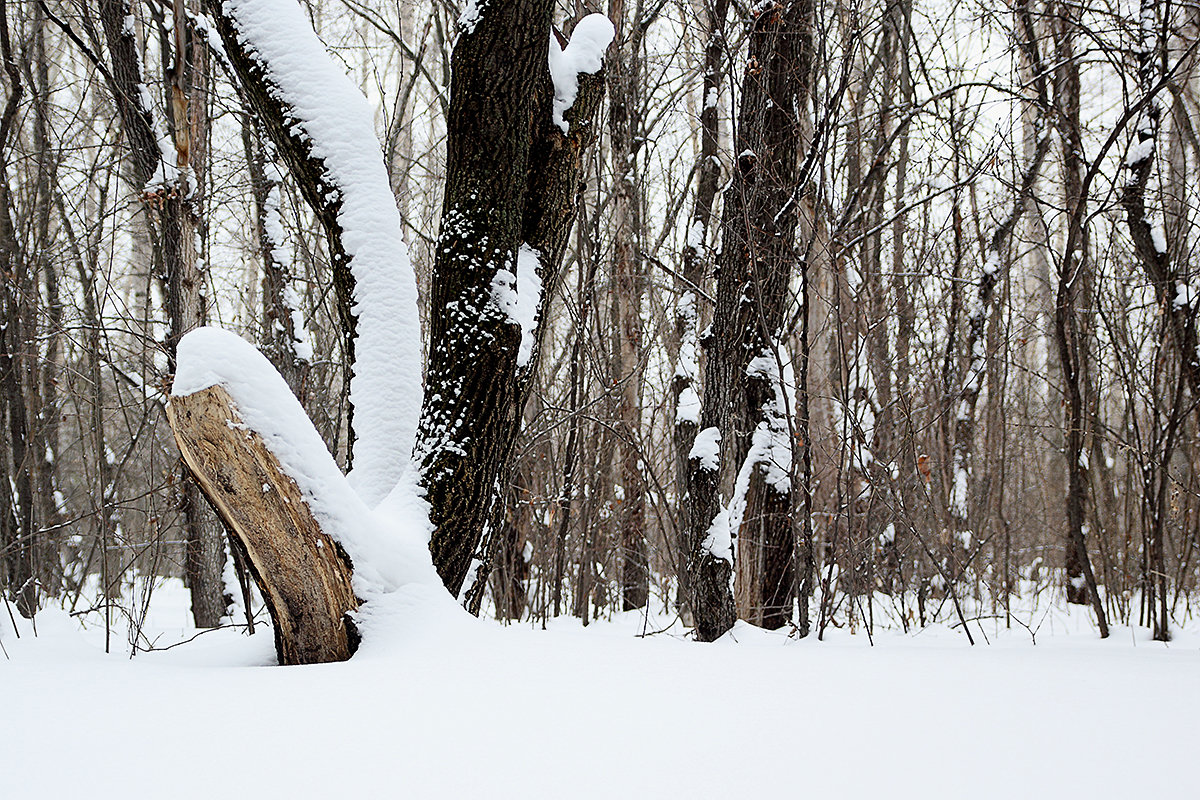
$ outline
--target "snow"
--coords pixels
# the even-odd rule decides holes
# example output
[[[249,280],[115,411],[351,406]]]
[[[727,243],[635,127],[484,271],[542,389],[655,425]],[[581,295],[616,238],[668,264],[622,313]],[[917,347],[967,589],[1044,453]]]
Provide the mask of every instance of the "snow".
[[[741,524],[745,506],[745,496],[743,492],[740,504],[736,493],[733,500],[719,511],[710,526],[700,547],[713,556],[732,565],[734,557],[733,544]],[[731,592],[733,590],[734,576],[731,571],[729,579]]]
[[[583,74],[594,74],[602,68],[604,54],[615,36],[615,30],[611,21],[602,14],[588,14],[577,24],[565,49],[560,46],[556,36],[551,33],[548,58],[550,71],[555,90],[553,105],[553,121],[565,135],[569,132],[569,124],[563,116],[573,105],[578,93],[578,75]]]
[[[676,412],[676,424],[689,424],[698,425],[701,413],[701,401],[693,385],[686,385],[679,394]]]
[[[1167,254],[1167,244],[1165,230],[1161,222],[1157,222],[1151,226],[1151,234],[1152,242],[1156,252],[1160,254]]]
[[[1148,641],[1143,629],[1116,628],[1110,640],[1099,641],[1077,613],[1028,617],[1037,645],[1023,628],[985,621],[989,645],[970,648],[958,632],[937,625],[913,636],[877,630],[872,648],[862,635],[830,628],[824,642],[792,639],[740,623],[722,640],[709,646],[685,640],[679,627],[639,639],[645,621],[636,613],[581,628],[576,621],[552,621],[547,631],[462,619],[451,624],[415,599],[388,646],[367,646],[348,663],[292,668],[262,668],[274,661],[269,625],[250,638],[226,628],[166,651],[105,657],[96,644],[104,633],[56,611],[40,614],[38,637],[18,618],[19,641],[1,613],[0,702],[8,731],[0,748],[5,797],[125,798],[167,793],[173,798],[272,797],[383,797],[594,798],[622,796],[692,798],[779,796],[838,798],[1189,797],[1200,738],[1200,693],[1190,690],[1200,669],[1196,636],[1165,645]],[[186,616],[186,591],[176,583],[154,593],[149,634],[162,648],[193,634],[172,620]],[[648,630],[665,628],[671,619],[651,615]]]
[[[689,453],[689,460],[699,460],[701,469],[712,471],[719,469],[721,433],[717,427],[707,427],[698,432],[694,440],[693,445]]]
[[[1155,142],[1154,138],[1146,138],[1135,142],[1130,148],[1126,158],[1126,167],[1133,168],[1143,163],[1153,156],[1155,148]]]
[[[1179,283],[1176,287],[1176,294],[1173,301],[1174,306],[1178,308],[1193,308],[1200,293],[1196,287],[1188,283]]]
[[[458,25],[460,29],[464,34],[469,35],[473,33],[481,17],[483,11],[487,5],[487,0],[480,2],[476,0],[468,0],[461,14],[458,19]]]
[[[506,316],[511,324],[518,326],[521,332],[517,363],[520,368],[528,364],[535,344],[538,318],[542,294],[542,282],[539,274],[540,256],[537,250],[523,243],[519,249],[516,260],[516,276],[508,269],[498,269],[491,286],[492,297],[497,306]]]
[[[203,326],[183,336],[178,347],[178,367],[170,395],[179,398],[218,384],[228,391],[246,428],[260,435],[285,472],[296,482],[322,529],[344,547],[354,566],[353,577],[355,593],[367,603],[360,611],[359,626],[366,640],[373,632],[371,617],[392,601],[385,596],[416,586],[448,597],[434,571],[428,549],[431,528],[425,508],[409,478],[415,479],[415,471],[409,471],[376,511],[368,507],[344,477],[325,444],[282,377],[254,346],[227,330]]]
[[[540,275],[541,255],[535,248],[523,243],[518,251],[517,260],[515,321],[520,327],[522,335],[517,360],[518,366],[525,367],[528,363],[535,345],[539,311],[541,306],[543,287]]]
[[[988,256],[983,266],[983,271],[984,275],[989,277],[993,276],[999,272],[1001,267],[1001,261],[1000,256],[995,250],[989,250]]]
[[[265,64],[270,78],[297,116],[296,124],[326,168],[326,177],[341,198],[338,221],[356,285],[353,309],[359,320],[350,398],[354,408],[355,467],[349,478],[368,506],[380,503],[408,469],[421,407],[422,355],[416,282],[374,126],[374,111],[363,95],[317,37],[303,8],[294,0],[227,0],[224,6],[245,45]]]
[[[954,481],[950,501],[952,513],[959,519],[965,519],[967,515],[968,472],[965,466],[961,465],[957,457],[954,472]]]

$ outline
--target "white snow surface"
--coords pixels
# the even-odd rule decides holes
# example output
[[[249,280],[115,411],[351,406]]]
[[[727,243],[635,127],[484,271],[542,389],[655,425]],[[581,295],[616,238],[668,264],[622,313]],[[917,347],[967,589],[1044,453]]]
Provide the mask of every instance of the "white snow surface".
[[[871,648],[863,635],[830,628],[825,641],[797,640],[742,624],[711,646],[687,641],[677,625],[660,634],[637,638],[670,625],[670,616],[629,614],[581,628],[576,620],[552,620],[546,632],[527,624],[507,627],[434,611],[416,595],[396,617],[389,640],[371,639],[345,664],[275,668],[269,625],[250,638],[231,628],[205,633],[190,643],[129,659],[117,634],[112,656],[102,654],[103,632],[59,611],[39,614],[37,635],[18,617],[19,641],[6,615],[0,613],[0,700],[6,727],[0,750],[4,797],[173,798],[277,797],[300,798],[727,798],[800,796],[822,798],[1193,798],[1200,711],[1200,640],[1183,632],[1169,646],[1149,641],[1145,630],[1116,627],[1110,640],[1100,641],[1081,614],[1040,613],[1022,620],[1037,631],[1036,647],[1023,628],[989,620],[973,623],[981,646],[969,648],[960,632],[938,625],[911,636],[877,629]],[[153,593],[149,635],[163,648],[196,634],[186,626],[186,590],[173,581]]]
[[[540,265],[540,255],[537,250],[523,243],[519,249],[516,257],[515,276],[510,269],[499,269],[493,279],[490,292],[497,306],[506,316],[511,324],[518,326],[521,331],[517,362],[519,367],[525,367],[529,362],[536,339],[536,332],[542,294],[542,284],[538,269]]]
[[[686,385],[679,394],[676,412],[676,425],[688,423],[698,425],[700,420],[702,407],[698,393],[692,385]]]
[[[719,428],[711,426],[698,431],[689,454],[689,459],[698,459],[702,468],[711,471],[718,470],[720,463],[720,450],[721,434]]]
[[[611,21],[602,14],[594,13],[584,17],[575,27],[566,48],[560,46],[556,36],[551,32],[548,56],[549,67],[555,90],[553,106],[553,121],[565,135],[569,132],[569,124],[564,118],[564,114],[574,105],[578,92],[578,77],[581,73],[594,74],[601,69],[605,52],[615,36],[615,30]]]
[[[205,327],[191,331],[181,339],[178,349],[178,367],[171,393],[173,398],[185,396],[218,384],[228,390],[246,428],[260,435],[287,475],[296,482],[323,530],[343,546],[353,562],[354,592],[366,602],[359,614],[360,630],[367,639],[377,630],[372,617],[391,602],[387,596],[415,587],[431,596],[443,595],[446,603],[453,604],[432,566],[428,545],[431,529],[426,508],[415,486],[407,481],[416,471],[409,471],[377,509],[369,508],[346,480],[300,404],[273,366],[254,346],[233,333],[219,328]]]
[[[390,189],[370,104],[317,37],[303,8],[294,0],[226,0],[225,7],[245,44],[266,64],[268,73],[298,117],[299,126],[312,145],[313,154],[324,162],[329,180],[343,196],[338,219],[355,280],[354,309],[359,321],[350,397],[354,407],[355,461],[350,480],[368,506],[375,506],[392,490],[409,466],[422,400],[422,356],[416,283],[395,200]]]

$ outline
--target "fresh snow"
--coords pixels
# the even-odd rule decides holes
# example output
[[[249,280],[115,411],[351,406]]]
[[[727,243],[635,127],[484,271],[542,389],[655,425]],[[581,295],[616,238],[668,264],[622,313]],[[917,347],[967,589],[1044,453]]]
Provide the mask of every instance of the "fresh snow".
[[[434,571],[428,549],[430,530],[428,514],[415,488],[406,482],[416,474],[410,470],[377,510],[367,506],[345,478],[295,396],[267,359],[252,345],[231,332],[206,326],[185,334],[178,347],[178,368],[171,393],[173,397],[185,396],[218,384],[228,391],[246,428],[260,435],[271,452],[278,458],[285,473],[296,482],[323,530],[342,545],[353,562],[354,590],[367,603],[360,612],[360,628],[367,639],[374,631],[369,619],[389,602],[387,595],[416,586],[449,599]]]
[[[516,276],[508,269],[497,270],[491,287],[494,300],[511,324],[518,326],[521,332],[517,363],[519,367],[525,367],[529,363],[535,343],[539,312],[542,298],[542,284],[540,273],[541,256],[537,250],[523,243],[518,250],[516,261]]]
[[[938,624],[911,636],[877,628],[870,648],[866,636],[830,627],[823,642],[762,631],[742,623],[715,645],[688,642],[668,614],[626,614],[582,628],[573,620],[552,620],[546,632],[528,624],[505,627],[432,608],[428,597],[415,597],[394,616],[390,636],[370,639],[349,663],[275,668],[269,625],[250,638],[233,629],[215,630],[170,650],[138,654],[102,654],[103,631],[57,611],[42,613],[37,635],[18,617],[19,641],[6,615],[0,614],[0,701],[7,729],[0,750],[4,797],[173,798],[275,797],[700,798],[783,797],[853,798],[1194,797],[1194,763],[1200,748],[1200,694],[1193,689],[1200,666],[1200,641],[1185,631],[1170,646],[1149,641],[1143,629],[1116,628],[1109,641],[1098,640],[1083,610],[1044,609],[1019,619],[1037,633],[989,619],[971,623],[992,643],[969,648],[960,632]],[[155,590],[147,634],[162,648],[189,638],[186,589],[171,581]]]
[[[708,427],[698,431],[689,454],[689,460],[699,460],[701,469],[712,471],[719,469],[720,459],[720,451],[721,433],[717,427]]]
[[[596,13],[585,17],[576,24],[566,49],[560,46],[556,36],[551,32],[548,57],[550,71],[555,91],[552,114],[554,122],[564,134],[569,133],[569,124],[563,116],[573,105],[578,93],[578,75],[583,74],[594,74],[601,69],[605,52],[615,36],[615,30],[611,21],[603,15]]]
[[[676,424],[688,424],[699,425],[701,413],[701,401],[693,385],[686,385],[679,394],[676,411]]]
[[[374,126],[374,111],[362,93],[328,52],[314,31],[305,10],[294,0],[226,0],[225,7],[245,45],[267,65],[267,72],[297,116],[299,128],[311,143],[313,155],[324,161],[329,181],[342,198],[338,220],[355,281],[354,310],[358,317],[358,333],[350,391],[356,436],[354,469],[349,478],[368,507],[376,505],[392,490],[408,467],[421,407],[422,355],[416,282]]]

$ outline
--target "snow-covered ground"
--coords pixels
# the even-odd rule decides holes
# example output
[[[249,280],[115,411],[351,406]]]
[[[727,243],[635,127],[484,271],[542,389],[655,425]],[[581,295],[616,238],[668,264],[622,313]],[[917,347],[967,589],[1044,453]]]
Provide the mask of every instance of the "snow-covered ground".
[[[936,626],[916,635],[876,632],[874,648],[863,635],[831,631],[824,642],[801,641],[739,625],[731,638],[709,646],[686,641],[678,628],[642,638],[638,615],[587,627],[564,621],[545,631],[473,620],[417,593],[392,605],[389,619],[375,619],[377,633],[349,663],[308,667],[276,668],[269,627],[250,638],[233,628],[206,633],[183,645],[131,657],[118,634],[106,657],[102,630],[56,611],[39,615],[37,638],[22,619],[19,640],[6,617],[0,637],[8,656],[0,655],[0,797],[28,797],[684,797],[1200,797],[1200,636],[1183,632],[1168,646],[1125,628],[1101,643],[1081,618],[1047,611],[1034,645],[1025,629],[987,622],[991,644],[970,648],[958,632]],[[185,595],[177,586],[160,587],[147,626],[160,647],[188,636]]]

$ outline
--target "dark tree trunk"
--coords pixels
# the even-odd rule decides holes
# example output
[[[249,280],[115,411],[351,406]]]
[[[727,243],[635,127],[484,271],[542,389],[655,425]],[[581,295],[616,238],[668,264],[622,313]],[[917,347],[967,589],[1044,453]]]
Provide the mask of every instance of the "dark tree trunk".
[[[753,622],[777,628],[790,618],[794,585],[794,536],[791,508],[791,427],[781,350],[793,266],[796,260],[795,237],[800,210],[797,183],[811,68],[811,6],[804,0],[757,8],[750,37],[749,64],[743,86],[735,149],[739,153],[731,182],[724,194],[714,316],[707,349],[700,429],[720,445],[720,464],[739,473],[730,505],[720,515],[719,474],[712,459],[693,451],[689,466],[685,523],[686,541],[693,543],[688,580],[699,639],[707,641],[719,637],[732,625],[736,613],[730,584],[732,548],[722,537],[738,537],[741,610]]]
[[[681,507],[688,501],[682,496],[687,489],[688,457],[699,429],[700,399],[698,394],[701,315],[700,311],[701,287],[707,277],[708,267],[707,243],[721,171],[718,153],[720,131],[719,100],[724,73],[725,49],[724,30],[729,4],[728,0],[714,0],[709,11],[705,44],[702,104],[700,114],[701,144],[696,167],[697,187],[682,258],[682,278],[676,310],[675,323],[679,346],[672,384],[675,413],[673,436],[676,456],[676,481]],[[687,561],[699,543],[692,541],[685,535],[679,544],[676,568],[681,605],[687,607],[689,595]]]
[[[1065,556],[1068,603],[1091,604],[1096,614],[1101,637],[1108,637],[1107,622],[1088,555],[1084,533],[1088,482],[1084,440],[1088,424],[1084,389],[1091,335],[1088,322],[1091,281],[1087,234],[1082,132],[1080,121],[1080,87],[1079,66],[1074,53],[1074,38],[1078,25],[1078,10],[1063,4],[1053,22],[1057,64],[1053,75],[1063,161],[1063,199],[1069,221],[1066,240],[1059,269],[1055,305],[1055,330],[1064,386],[1065,421],[1064,448],[1067,474]],[[1085,307],[1080,310],[1080,297]]]
[[[441,227],[432,278],[429,319],[430,342],[425,394],[416,452],[435,530],[430,544],[435,566],[449,591],[458,595],[473,561],[479,560],[474,585],[486,580],[493,545],[483,537],[505,478],[531,374],[536,373],[539,351],[536,341],[525,363],[518,363],[521,329],[496,302],[497,273],[514,274],[522,245],[537,253],[542,289],[535,340],[540,341],[576,208],[582,154],[592,138],[591,122],[603,90],[603,78],[581,74],[578,98],[565,116],[570,130],[565,134],[551,121],[552,86],[546,61],[552,6],[547,0],[521,0],[487,8],[471,30],[463,30],[452,54],[446,183]]]

